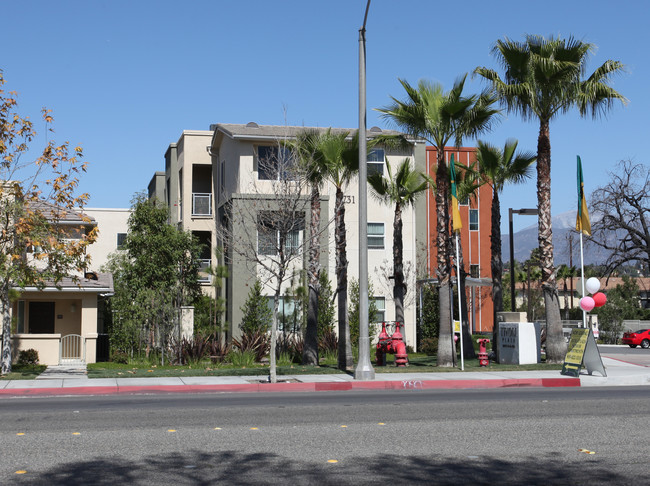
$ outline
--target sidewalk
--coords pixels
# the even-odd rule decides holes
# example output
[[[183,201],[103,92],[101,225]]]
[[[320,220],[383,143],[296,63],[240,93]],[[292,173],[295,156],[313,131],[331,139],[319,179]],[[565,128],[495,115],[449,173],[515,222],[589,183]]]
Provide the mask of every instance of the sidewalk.
[[[650,367],[636,365],[602,356],[607,375],[603,377],[595,373],[589,376],[584,370],[578,379],[561,375],[559,371],[507,371],[416,373],[377,373],[373,381],[357,381],[351,376],[342,374],[324,375],[283,375],[278,377],[279,383],[269,384],[267,375],[238,377],[233,376],[209,377],[135,378],[111,378],[89,379],[82,370],[62,367],[49,367],[48,371],[35,380],[0,381],[0,397],[99,395],[178,393],[289,392],[339,391],[388,389],[399,390],[428,389],[479,389],[517,387],[633,386],[638,385],[650,385]]]

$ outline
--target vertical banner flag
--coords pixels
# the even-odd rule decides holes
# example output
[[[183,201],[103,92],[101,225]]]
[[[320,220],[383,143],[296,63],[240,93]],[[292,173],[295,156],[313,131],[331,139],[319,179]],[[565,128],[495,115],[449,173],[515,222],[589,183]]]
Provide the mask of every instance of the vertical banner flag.
[[[576,230],[585,234],[586,235],[591,236],[591,229],[587,205],[584,190],[584,186],[580,156],[577,156],[577,178],[578,200],[578,205],[576,223]]]
[[[457,196],[456,177],[454,158],[454,156],[452,153],[450,164],[451,191],[452,207],[452,228],[455,233],[461,230],[462,226],[459,210],[458,200]]]

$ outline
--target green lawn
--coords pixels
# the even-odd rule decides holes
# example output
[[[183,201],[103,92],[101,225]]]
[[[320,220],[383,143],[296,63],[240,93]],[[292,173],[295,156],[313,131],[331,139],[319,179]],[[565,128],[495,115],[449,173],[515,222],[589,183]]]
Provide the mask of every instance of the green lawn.
[[[6,375],[0,375],[0,380],[29,380],[34,379],[42,373],[46,369],[47,365],[23,365],[13,364],[12,367],[12,372]]]
[[[149,365],[141,363],[127,365],[114,363],[97,363],[88,365],[88,378],[170,377],[187,376],[245,376],[264,375],[268,374],[268,366],[259,365],[243,368],[237,368],[227,364],[216,365],[206,361],[197,365],[179,366],[171,366]],[[437,368],[436,363],[436,357],[419,354],[415,354],[410,357],[408,368],[395,368],[392,356],[388,356],[388,364],[384,367],[377,367],[373,365],[376,373],[460,372],[460,362],[454,368]],[[465,360],[465,371],[496,371],[561,370],[562,365],[548,365],[544,363],[527,365],[503,365],[492,363],[487,367],[480,367],[477,359]],[[344,373],[336,368],[336,363],[326,363],[319,366],[303,366],[299,364],[277,367],[277,375],[326,374],[339,374]]]

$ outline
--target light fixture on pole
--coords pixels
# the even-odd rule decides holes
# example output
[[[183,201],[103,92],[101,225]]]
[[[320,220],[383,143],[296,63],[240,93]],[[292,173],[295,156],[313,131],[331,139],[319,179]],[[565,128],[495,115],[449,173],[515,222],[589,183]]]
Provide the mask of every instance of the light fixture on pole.
[[[370,4],[370,0],[368,0],[366,7],[363,25],[359,32],[359,163],[359,295],[359,355],[358,362],[354,375],[355,379],[362,380],[370,380],[375,378],[375,373],[370,360],[369,319],[368,296],[368,255],[367,232],[367,167],[366,114],[366,76],[365,43],[365,28]]]
[[[539,213],[537,208],[533,208],[515,209],[509,208],[509,235],[510,257],[510,275],[511,297],[511,311],[515,313],[515,289],[514,266],[514,250],[513,243],[514,245],[513,230],[513,214],[528,215],[538,215]]]

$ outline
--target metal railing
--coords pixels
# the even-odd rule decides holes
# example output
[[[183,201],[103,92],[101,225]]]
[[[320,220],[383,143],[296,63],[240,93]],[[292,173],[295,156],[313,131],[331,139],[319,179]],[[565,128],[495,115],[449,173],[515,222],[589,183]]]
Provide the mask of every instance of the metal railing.
[[[198,280],[202,283],[207,283],[211,282],[212,277],[208,272],[208,270],[211,266],[211,259],[201,259],[199,262],[199,276]]]
[[[212,216],[212,193],[192,193],[192,216]]]

